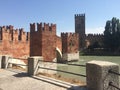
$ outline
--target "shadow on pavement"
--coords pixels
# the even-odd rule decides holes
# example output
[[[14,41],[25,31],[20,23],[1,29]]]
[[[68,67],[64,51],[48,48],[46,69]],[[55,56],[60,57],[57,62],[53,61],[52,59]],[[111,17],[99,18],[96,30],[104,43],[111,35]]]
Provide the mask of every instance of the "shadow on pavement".
[[[12,69],[5,69],[8,71],[13,72],[12,76],[19,77],[28,77],[28,76],[27,72],[21,71],[22,70]]]
[[[25,73],[21,72],[23,73],[14,74],[13,76],[18,77],[28,77],[28,75],[29,74]]]
[[[67,89],[68,90],[87,90],[86,86],[73,86]]]
[[[32,78],[37,80],[41,80],[41,81],[49,83],[57,86],[65,88],[67,90],[87,90],[86,87],[87,86],[80,86],[71,84],[58,80],[57,80],[43,76],[42,77],[34,76],[29,78]],[[25,77],[29,77],[28,74],[26,72],[22,72],[14,70],[10,70],[6,69],[9,71],[13,72],[14,74],[12,76],[20,78]],[[0,90],[4,90],[2,89],[0,88]]]

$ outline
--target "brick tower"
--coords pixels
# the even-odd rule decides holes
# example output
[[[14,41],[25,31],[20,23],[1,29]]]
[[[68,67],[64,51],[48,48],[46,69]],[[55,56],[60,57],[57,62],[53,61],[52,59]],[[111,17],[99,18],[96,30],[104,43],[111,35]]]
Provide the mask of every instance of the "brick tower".
[[[63,60],[68,61],[74,60],[78,60],[79,58],[79,34],[77,33],[61,33],[62,43],[62,53],[63,57],[62,55]]]
[[[30,56],[43,56],[44,60],[47,61],[54,61],[52,60],[56,58],[56,24],[51,24],[51,25],[44,23],[45,24],[41,23],[39,24],[38,22],[37,26],[37,30],[36,31],[35,23],[31,24],[30,25]]]
[[[76,14],[75,17],[75,33],[78,33],[79,35],[79,50],[85,47],[85,14]]]

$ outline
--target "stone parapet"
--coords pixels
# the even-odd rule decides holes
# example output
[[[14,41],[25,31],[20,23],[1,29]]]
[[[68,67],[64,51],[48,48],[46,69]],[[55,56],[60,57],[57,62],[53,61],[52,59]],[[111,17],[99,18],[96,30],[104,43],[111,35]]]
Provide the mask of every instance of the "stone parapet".
[[[79,52],[75,53],[66,53],[62,55],[62,60],[65,61],[70,61],[79,60]]]
[[[47,67],[49,69],[57,69],[57,64],[56,63],[46,62],[43,61],[43,57],[41,56],[37,56],[39,57],[29,57],[28,60],[28,75],[30,76],[35,75],[39,73],[45,73],[50,74],[54,74],[57,72],[55,71],[47,70]],[[42,69],[45,68],[46,68],[46,69]],[[43,68],[40,68],[41,67]]]
[[[0,56],[0,70],[2,66],[2,56]]]
[[[47,62],[39,62],[39,66],[45,68],[49,68],[47,69],[40,69],[39,67],[38,73],[49,74],[56,74],[57,72],[58,71],[48,70],[49,69],[53,69],[57,70],[57,63]]]
[[[87,86],[88,90],[118,90],[113,87],[109,85],[111,81],[116,87],[117,85],[119,88],[119,76],[111,73],[109,73],[109,69],[110,70],[114,71],[118,73],[119,71],[119,65],[114,63],[103,61],[91,61],[86,64],[86,68],[87,80],[86,79],[87,83]]]
[[[37,73],[37,72],[39,65],[39,60],[43,60],[43,57],[41,56],[35,56],[33,57],[29,57],[28,60],[28,75],[30,76],[38,74]]]

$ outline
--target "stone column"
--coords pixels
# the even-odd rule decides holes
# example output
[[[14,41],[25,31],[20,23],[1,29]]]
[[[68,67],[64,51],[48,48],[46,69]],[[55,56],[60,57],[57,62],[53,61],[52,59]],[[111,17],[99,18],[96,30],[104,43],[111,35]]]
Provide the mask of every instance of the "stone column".
[[[10,56],[6,55],[7,56],[2,56],[2,60],[1,64],[2,62],[1,67],[5,69],[7,68],[11,58]]]
[[[33,75],[37,74],[37,72],[39,64],[39,60],[43,60],[43,57],[37,56],[39,57],[35,56],[33,57],[29,57],[28,60],[28,74],[29,76],[33,76]]]
[[[2,66],[2,56],[0,56],[0,70]]]
[[[114,71],[118,73],[119,71],[119,65],[111,62],[101,61],[97,61],[93,60],[95,61],[91,61],[86,64],[86,70],[87,80],[86,80],[87,82],[87,86],[88,90],[118,90],[108,84],[111,82],[113,82],[114,85],[119,86],[119,79],[118,75],[117,75],[110,73],[109,74],[109,70],[110,70]]]

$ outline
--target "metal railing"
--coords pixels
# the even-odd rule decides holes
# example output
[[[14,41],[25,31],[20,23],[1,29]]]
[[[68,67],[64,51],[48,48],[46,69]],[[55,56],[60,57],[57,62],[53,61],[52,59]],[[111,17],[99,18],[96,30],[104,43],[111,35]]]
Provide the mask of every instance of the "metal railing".
[[[119,90],[120,90],[120,87],[115,85],[114,84],[113,82],[109,82],[109,86],[111,86]],[[120,76],[120,73],[114,71],[110,69],[108,72],[112,74],[114,74]]]

